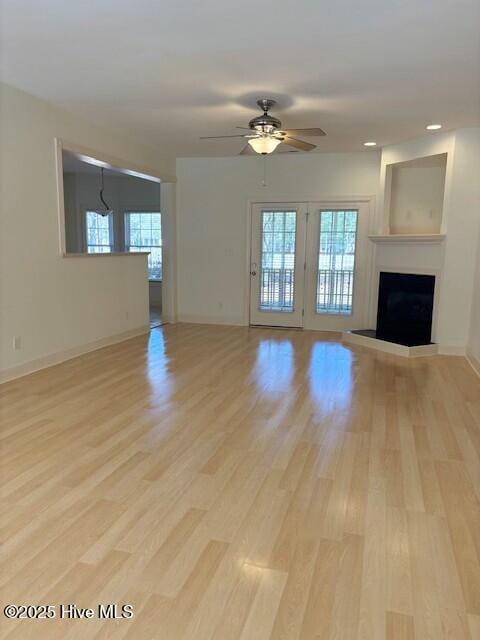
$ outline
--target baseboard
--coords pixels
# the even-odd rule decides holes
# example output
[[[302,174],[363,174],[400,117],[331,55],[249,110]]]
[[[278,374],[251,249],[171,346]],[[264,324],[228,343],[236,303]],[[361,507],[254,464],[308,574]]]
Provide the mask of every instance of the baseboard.
[[[233,318],[226,318],[222,316],[204,316],[185,314],[179,314],[177,320],[177,321],[181,323],[204,324],[208,325],[212,324],[217,325],[242,326],[246,326],[243,319]]]
[[[33,360],[11,368],[0,371],[0,384],[16,379],[71,359],[92,351],[124,341],[140,335],[147,334],[150,330],[148,325],[147,325],[88,343],[77,347],[52,354]]]
[[[478,359],[470,353],[466,353],[466,358],[469,363],[476,374],[480,377],[480,360]]]
[[[462,356],[466,356],[466,348],[461,346],[441,345],[440,343],[438,351],[439,355]]]
[[[439,347],[435,344],[410,347],[354,333],[345,330],[342,334],[342,341],[348,343],[373,349],[394,355],[410,358],[422,357],[436,355]]]

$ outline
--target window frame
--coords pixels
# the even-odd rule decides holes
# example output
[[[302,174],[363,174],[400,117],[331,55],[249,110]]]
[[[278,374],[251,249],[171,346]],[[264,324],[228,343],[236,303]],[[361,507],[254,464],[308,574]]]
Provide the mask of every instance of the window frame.
[[[360,214],[360,209],[358,205],[348,207],[341,207],[337,206],[327,207],[320,207],[318,210],[318,230],[316,242],[316,277],[315,294],[313,299],[314,315],[319,318],[329,316],[339,318],[347,318],[354,315],[355,309],[355,295],[356,285],[355,287],[357,265],[358,243],[358,234]],[[355,240],[353,256],[354,256],[354,265],[352,271],[352,301],[350,311],[344,312],[331,310],[319,311],[317,306],[318,288],[318,276],[319,268],[318,264],[320,256],[321,240],[322,213],[329,212],[335,213],[340,212],[356,212]]]
[[[148,281],[152,283],[163,283],[163,268],[164,264],[163,255],[163,240],[162,217],[162,213],[160,209],[149,209],[145,207],[130,207],[123,209],[121,217],[123,228],[122,238],[123,248],[125,253],[144,253],[150,255],[152,251],[130,251],[131,244],[129,243],[130,225],[129,214],[160,214],[160,243],[159,247],[155,247],[155,245],[144,245],[150,248],[160,248],[161,256],[161,278],[151,278],[148,272]],[[147,270],[148,268],[148,260],[147,262]]]

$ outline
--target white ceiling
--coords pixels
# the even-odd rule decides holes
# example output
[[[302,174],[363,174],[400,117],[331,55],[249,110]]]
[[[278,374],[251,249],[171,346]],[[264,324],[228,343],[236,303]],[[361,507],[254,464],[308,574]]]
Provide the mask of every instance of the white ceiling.
[[[235,155],[243,147],[243,140],[199,141],[198,136],[234,134],[236,125],[246,125],[255,112],[256,97],[278,97],[277,115],[286,127],[322,127],[328,137],[317,139],[319,151],[363,150],[362,142],[374,139],[381,145],[427,134],[425,124],[441,121],[445,129],[480,125],[480,2],[473,0],[277,0],[231,2],[224,0],[103,0],[99,2],[68,2],[61,0],[2,0],[2,37],[1,74],[4,81],[101,124],[125,128],[149,144],[158,145],[177,156]]]

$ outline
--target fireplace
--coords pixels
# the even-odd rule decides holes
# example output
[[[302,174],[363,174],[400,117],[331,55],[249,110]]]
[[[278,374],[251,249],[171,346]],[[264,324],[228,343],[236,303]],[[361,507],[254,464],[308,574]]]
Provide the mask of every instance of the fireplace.
[[[377,319],[376,338],[410,347],[431,344],[432,323],[435,285],[435,276],[386,272],[380,272]]]

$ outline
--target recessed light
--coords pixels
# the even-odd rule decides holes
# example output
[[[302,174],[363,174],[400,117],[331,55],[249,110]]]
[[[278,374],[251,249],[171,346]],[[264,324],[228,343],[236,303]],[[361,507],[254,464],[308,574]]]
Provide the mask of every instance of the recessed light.
[[[428,130],[438,130],[442,128],[442,125],[440,124],[429,124],[431,125],[427,125],[426,128]]]
[[[363,146],[371,147],[376,146],[377,143],[373,141],[369,141],[369,142],[362,143],[365,145]]]

